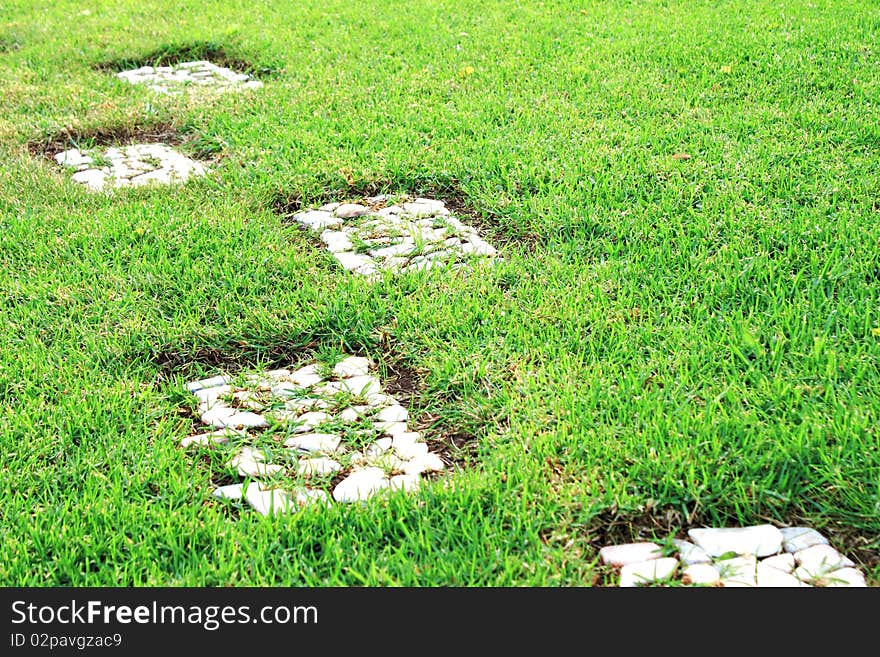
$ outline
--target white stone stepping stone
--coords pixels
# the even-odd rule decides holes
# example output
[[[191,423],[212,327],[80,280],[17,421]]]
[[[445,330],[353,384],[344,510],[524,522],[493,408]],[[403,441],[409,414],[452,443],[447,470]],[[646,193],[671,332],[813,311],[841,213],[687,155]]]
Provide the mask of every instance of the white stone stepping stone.
[[[393,437],[401,433],[408,433],[408,428],[406,422],[375,422],[373,425],[376,430]]]
[[[497,250],[480,237],[475,229],[466,225],[451,215],[441,200],[417,199],[402,205],[373,210],[364,205],[348,203],[327,205],[318,210],[307,210],[293,215],[294,220],[319,234],[327,249],[343,268],[357,274],[376,279],[381,271],[399,272],[424,270],[441,267],[461,268],[476,260],[491,262],[497,255]]]
[[[293,219],[299,223],[306,226],[314,231],[322,231],[327,228],[337,228],[342,226],[343,220],[328,212],[317,210],[311,210],[293,215]]]
[[[842,555],[835,549],[829,545],[819,544],[794,553],[794,557],[795,561],[802,571],[809,573],[813,576],[820,576],[828,572],[842,568],[854,566],[854,562]]]
[[[397,403],[393,397],[383,393],[375,392],[366,394],[365,399],[368,405],[375,408],[378,408]]]
[[[290,422],[295,425],[293,431],[296,433],[304,433],[311,432],[315,427],[332,419],[328,413],[321,411],[310,411],[298,416]]]
[[[221,385],[198,389],[192,392],[198,398],[202,404],[206,405],[206,410],[208,409],[216,403],[223,397],[232,394],[233,390],[231,386],[227,385]]]
[[[620,573],[620,587],[633,587],[640,586],[671,578],[679,566],[679,560],[669,557],[628,564],[622,567]]]
[[[678,556],[683,564],[688,565],[711,562],[711,557],[701,548],[688,541],[677,539],[672,539],[672,543],[677,547],[679,552]]]
[[[712,557],[718,557],[730,552],[742,555],[750,554],[760,557],[776,554],[781,551],[783,538],[780,530],[771,525],[761,525],[743,528],[701,528],[688,530],[688,535],[694,543]]]
[[[334,488],[333,497],[337,502],[351,502],[367,500],[374,495],[390,486],[390,481],[382,469],[375,467],[368,467],[355,471],[342,481]]]
[[[327,457],[314,457],[312,458],[304,458],[299,461],[297,472],[304,476],[322,476],[332,474],[342,469],[342,466],[336,461]]]
[[[350,237],[343,231],[331,230],[326,230],[321,233],[321,240],[327,245],[327,249],[332,253],[345,252],[354,250],[354,246],[351,241]]]
[[[410,443],[394,444],[392,439],[393,447],[398,456],[402,459],[407,461],[409,460],[423,458],[427,456],[429,452],[427,443],[416,442]]]
[[[411,432],[407,431],[405,432],[397,432],[392,437],[392,446],[398,448],[407,445],[411,445],[423,442],[423,437],[421,433],[417,432]]]
[[[795,568],[795,563],[794,554],[786,553],[765,558],[760,563],[767,567],[771,567],[789,574],[793,572]]]
[[[847,567],[830,572],[822,578],[825,587],[867,587],[866,578],[861,572],[852,567]]]
[[[310,388],[322,382],[323,378],[319,373],[317,365],[310,365],[301,368],[290,374],[290,380],[295,384],[304,388]]]
[[[417,475],[425,472],[440,471],[444,469],[445,465],[442,460],[437,454],[430,452],[426,454],[417,456],[406,462],[403,468],[403,473],[410,475]]]
[[[212,496],[220,499],[235,500],[240,500],[243,496],[243,484],[234,484],[217,487],[212,493]]]
[[[324,400],[317,398],[306,397],[304,398],[288,399],[285,403],[285,409],[293,412],[290,416],[286,417],[286,421],[290,421],[291,418],[295,418],[307,411],[311,409],[320,409],[329,407],[329,404]],[[283,397],[286,395],[278,395]]]
[[[97,149],[82,152],[74,148],[58,154],[54,157],[59,163],[80,162],[76,165],[77,171],[70,177],[74,182],[86,185],[90,190],[99,191],[115,188],[184,182],[192,176],[204,175],[208,171],[205,165],[187,157],[164,144],[140,144],[115,148],[107,148],[103,152]]]
[[[209,409],[205,411],[201,414],[200,419],[203,424],[217,428],[226,427],[225,420],[239,413],[236,409],[223,403],[216,403]]]
[[[761,561],[757,565],[757,587],[802,587],[806,585],[803,582],[793,575],[777,568],[775,568]]]
[[[268,426],[268,421],[261,415],[251,412],[236,412],[231,415],[221,415],[209,422],[205,421],[205,416],[210,414],[216,409],[213,409],[202,415],[202,421],[206,424],[221,427],[227,427],[235,429],[250,428],[260,428]],[[222,410],[225,414],[225,407],[214,407],[218,410]]]
[[[87,169],[92,165],[94,161],[92,157],[84,154],[79,150],[75,148],[56,154],[54,157],[55,161],[62,166],[76,167],[81,170]]]
[[[256,511],[262,515],[270,515],[274,513],[280,514],[285,513],[295,507],[295,504],[287,492],[277,489],[263,489],[255,484],[250,484],[245,491],[245,499]]]
[[[236,469],[241,476],[251,477],[266,476],[270,476],[284,471],[284,467],[277,464],[265,463],[266,457],[265,453],[252,447],[243,447],[239,451],[229,462],[229,466]]]
[[[359,397],[364,396],[370,392],[378,392],[381,388],[381,382],[374,376],[365,375],[361,376],[354,376],[344,379],[340,383],[340,388],[342,392],[346,392]]]
[[[377,421],[385,423],[406,422],[409,418],[408,410],[399,405],[384,407],[375,417]]]
[[[634,543],[608,546],[601,548],[599,555],[601,561],[605,564],[620,567],[633,563],[638,563],[663,557],[662,547],[650,542]]]
[[[722,585],[729,588],[742,587],[753,587],[757,586],[757,561],[754,555],[743,556],[720,560],[715,562],[715,566],[719,569],[722,577]]]
[[[240,73],[205,60],[184,62],[168,66],[146,66],[117,73],[117,78],[132,84],[145,85],[153,91],[165,94],[176,93],[186,88],[210,89],[216,91],[236,91],[258,89],[264,86],[262,82],[245,73]]]
[[[721,574],[717,567],[709,563],[703,562],[695,562],[687,566],[683,571],[683,580],[692,585],[711,586],[721,581]]]
[[[203,447],[228,444],[231,438],[240,438],[246,436],[245,432],[228,429],[220,429],[183,438],[180,443],[181,447],[187,448],[192,446]]]
[[[344,359],[336,364],[333,369],[333,374],[338,377],[344,378],[364,376],[368,375],[372,364],[368,358],[351,356]]]
[[[419,489],[422,481],[420,476],[416,475],[404,475],[395,475],[390,478],[390,488],[397,490],[403,490],[406,492],[414,492]]]
[[[347,219],[362,216],[368,212],[368,208],[360,204],[348,203],[344,203],[337,206],[333,211],[336,216],[343,219]]]
[[[186,384],[186,389],[191,392],[195,392],[202,389],[215,387],[218,386],[223,386],[229,383],[231,379],[224,375],[221,375],[209,378],[192,382]]]
[[[73,182],[85,185],[89,189],[93,191],[101,191],[106,187],[110,174],[106,171],[98,169],[88,169],[74,173],[71,177]]]
[[[335,418],[343,422],[352,423],[356,422],[365,416],[366,412],[369,408],[368,406],[359,405],[357,406],[351,406],[346,408],[337,415]]]
[[[779,529],[783,536],[783,546],[785,551],[791,553],[800,551],[816,545],[828,545],[829,541],[824,536],[814,529],[805,527],[792,527]]]
[[[329,485],[330,477],[338,482],[333,490],[333,500],[356,501],[367,499],[381,490],[390,489],[412,492],[418,489],[424,474],[446,468],[441,456],[431,452],[421,433],[408,429],[408,410],[382,391],[380,379],[368,373],[373,367],[371,360],[361,357],[344,357],[325,377],[323,365],[311,364],[294,371],[281,369],[246,375],[243,379],[222,376],[188,383],[187,387],[199,401],[199,413],[204,425],[211,428],[181,440],[184,447],[259,441],[260,447],[240,444],[226,464],[241,476],[257,479],[279,475],[310,477],[310,489],[277,490],[277,503],[282,512],[318,497],[331,504],[331,496],[319,487]],[[267,488],[252,482],[251,505],[264,513],[269,507],[270,495]],[[364,398],[368,402],[350,406],[352,395]],[[279,447],[277,463],[268,451],[273,444]],[[344,444],[343,434],[356,444]],[[215,496],[224,496],[227,489],[218,490]],[[229,488],[229,496],[235,496],[237,489]],[[328,428],[324,433],[318,427],[326,423]]]
[[[670,537],[670,542],[675,546],[682,564],[681,582],[685,585],[707,585],[731,588],[742,587],[791,587],[866,586],[866,576],[857,569],[852,561],[829,545],[824,537],[814,530],[804,527],[782,529],[776,536],[766,526],[712,529],[706,528],[693,529],[688,532],[697,544]],[[651,543],[605,546],[600,552],[600,558],[605,563],[616,565],[633,560],[638,563],[649,561],[652,554],[660,554],[659,546]],[[639,549],[648,550],[654,545],[658,549],[642,561],[636,561],[640,556]],[[755,555],[742,551],[751,549],[771,554],[759,560]],[[785,543],[790,548],[804,545],[809,546],[795,552],[781,551]],[[409,438],[409,444],[420,444]],[[840,573],[840,578],[833,577],[834,573]],[[700,543],[710,551],[702,550]]]
[[[332,453],[338,450],[341,440],[341,436],[334,434],[312,433],[307,433],[289,437],[284,443],[285,447],[292,448],[302,451],[309,452],[315,452]]]

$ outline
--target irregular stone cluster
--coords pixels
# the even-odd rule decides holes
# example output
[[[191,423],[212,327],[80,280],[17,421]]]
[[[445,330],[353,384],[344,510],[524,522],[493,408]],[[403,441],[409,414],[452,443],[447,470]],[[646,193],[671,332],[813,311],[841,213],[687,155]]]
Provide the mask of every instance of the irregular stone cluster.
[[[198,398],[198,412],[205,431],[182,439],[181,447],[223,449],[227,468],[246,480],[247,485],[240,483],[218,487],[212,494],[221,499],[243,499],[261,514],[287,512],[312,503],[331,504],[331,498],[338,502],[364,501],[379,493],[396,490],[414,491],[419,487],[423,473],[442,470],[445,464],[436,453],[430,452],[420,433],[408,430],[408,410],[384,392],[378,378],[370,372],[374,365],[366,358],[348,356],[327,371],[316,363],[295,370],[281,369],[250,375],[238,381],[226,375],[189,383],[186,388]]]
[[[148,84],[150,89],[160,93],[171,93],[186,86],[208,87],[220,91],[253,89],[262,87],[263,83],[249,75],[216,65],[208,61],[199,61],[178,63],[172,66],[145,66],[135,69],[117,73],[117,77],[133,84]]]
[[[96,150],[81,151],[75,148],[56,154],[53,159],[61,165],[75,169],[71,180],[84,185],[91,190],[99,191],[111,188],[132,187],[156,184],[168,184],[185,181],[191,176],[204,175],[207,170],[204,164],[189,158],[162,143],[152,143],[108,148],[100,152]]]
[[[620,587],[671,584],[689,586],[746,587],[866,587],[866,579],[852,561],[830,546],[828,540],[816,530],[805,527],[776,528],[770,524],[743,528],[701,528],[688,530],[690,541],[671,539],[665,546],[655,542],[646,542],[602,547],[599,557],[603,563],[620,569]]]
[[[463,268],[476,259],[492,261],[497,254],[496,249],[481,238],[475,229],[465,224],[451,214],[442,201],[422,198],[390,204],[387,196],[377,196],[365,199],[364,203],[333,203],[295,214],[294,220],[318,234],[325,245],[342,267],[356,274],[374,278],[383,270],[394,272],[416,271],[438,267]]]

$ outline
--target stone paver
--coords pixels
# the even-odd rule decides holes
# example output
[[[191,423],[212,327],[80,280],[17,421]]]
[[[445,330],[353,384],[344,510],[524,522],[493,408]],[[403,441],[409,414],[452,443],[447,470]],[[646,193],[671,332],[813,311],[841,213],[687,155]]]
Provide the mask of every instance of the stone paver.
[[[54,158],[57,163],[74,170],[70,179],[93,191],[105,191],[111,189],[183,183],[191,177],[205,175],[207,171],[207,165],[187,157],[164,143],[146,143],[81,151],[75,148],[55,154]],[[205,388],[203,380],[191,384]]]
[[[220,499],[243,500],[260,514],[288,513],[315,502],[327,504],[365,501],[380,493],[389,494],[399,490],[410,493],[418,490],[426,473],[443,470],[446,466],[438,454],[431,452],[421,433],[410,430],[408,410],[392,396],[385,393],[369,359],[351,356],[343,358],[329,372],[315,363],[296,369],[280,369],[237,377],[223,375],[189,383],[185,386],[198,400],[197,415],[202,426],[195,434],[181,439],[182,448],[220,450],[225,456],[226,474],[234,473],[249,482],[244,494],[240,483],[219,487],[211,494]]]
[[[464,223],[450,212],[442,201],[430,199],[419,199],[388,206],[386,197],[374,197],[371,204],[351,203],[329,204],[319,209],[306,210],[293,215],[294,220],[318,234],[328,250],[343,268],[356,274],[376,279],[381,271],[401,272],[422,270],[440,267],[461,268],[477,261],[490,262],[497,259],[497,250],[480,237],[476,229]]]
[[[649,542],[604,546],[600,551],[600,559],[605,564],[619,569],[619,586],[626,587],[651,584],[663,580],[660,584],[730,588],[747,587],[866,587],[866,579],[852,561],[829,545],[827,538],[814,529],[803,527],[778,529],[770,524],[750,527],[696,528],[687,531],[693,542],[673,538],[666,543],[674,548],[675,554],[660,558],[660,543]],[[652,565],[663,561],[663,567]]]
[[[262,82],[245,73],[240,73],[204,60],[190,62],[184,62],[167,66],[146,66],[117,73],[117,78],[133,84],[146,85],[153,91],[166,94],[178,92],[185,88],[204,89],[219,91],[235,91],[261,88]]]

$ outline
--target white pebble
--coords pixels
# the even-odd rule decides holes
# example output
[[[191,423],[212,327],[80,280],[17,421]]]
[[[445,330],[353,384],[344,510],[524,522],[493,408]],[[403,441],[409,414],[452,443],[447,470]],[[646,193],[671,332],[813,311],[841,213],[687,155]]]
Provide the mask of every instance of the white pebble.
[[[637,563],[659,558],[663,557],[662,550],[658,545],[648,542],[635,543],[606,546],[600,549],[599,556],[602,563],[618,567],[633,563]]]
[[[713,585],[719,582],[721,578],[720,572],[716,567],[709,563],[703,562],[696,562],[687,566],[683,572],[683,577],[689,583],[695,585]]]
[[[780,552],[782,547],[782,535],[779,529],[769,524],[749,527],[739,528],[702,528],[689,530],[688,534],[692,541],[712,557],[718,557],[730,552],[742,555],[752,554],[758,557],[768,556]]]
[[[337,451],[341,442],[341,436],[335,434],[315,433],[305,433],[289,437],[284,443],[285,447],[297,449],[301,451],[312,452],[320,452],[331,453]]]
[[[678,559],[668,557],[627,564],[621,568],[619,587],[634,587],[652,583],[662,580],[666,580],[672,577],[679,565]]]
[[[352,502],[366,500],[382,490],[390,487],[390,482],[382,469],[375,467],[366,467],[351,474],[334,487],[333,498],[339,502]]]

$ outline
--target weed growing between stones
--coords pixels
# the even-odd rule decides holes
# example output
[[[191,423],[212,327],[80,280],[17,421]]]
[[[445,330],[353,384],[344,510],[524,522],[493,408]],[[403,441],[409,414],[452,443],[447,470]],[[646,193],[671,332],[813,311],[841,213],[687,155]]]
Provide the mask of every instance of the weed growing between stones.
[[[478,235],[478,231],[453,215],[440,200],[379,195],[365,198],[362,203],[334,202],[312,210],[297,212],[291,217],[294,221],[318,234],[328,250],[342,267],[356,274],[379,280],[385,272],[393,274],[441,268],[457,269],[468,268],[476,263],[491,263],[497,260],[497,250]]]
[[[218,485],[214,497],[245,501],[262,514],[290,511],[310,503],[330,504],[330,497],[337,502],[362,501],[380,493],[418,490],[423,475],[445,469],[446,465],[438,453],[431,451],[422,434],[408,425],[409,411],[384,390],[368,358],[349,356],[330,366],[315,361],[296,370],[278,369],[249,374],[221,375],[186,384],[197,401],[195,410],[201,425],[199,433],[183,438],[181,447],[209,451],[211,467],[226,477],[237,475],[244,483]]]

